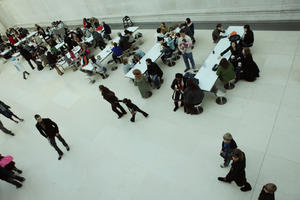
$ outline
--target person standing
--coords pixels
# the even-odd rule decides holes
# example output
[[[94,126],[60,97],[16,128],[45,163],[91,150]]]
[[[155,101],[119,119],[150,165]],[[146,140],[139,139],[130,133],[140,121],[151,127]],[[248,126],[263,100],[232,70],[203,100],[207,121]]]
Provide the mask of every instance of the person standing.
[[[135,116],[137,112],[139,112],[143,114],[143,116],[147,118],[149,114],[148,114],[140,109],[139,107],[132,103],[130,99],[126,99],[126,98],[121,101],[127,106],[127,107],[132,115],[132,116],[130,120],[131,122],[135,122]]]
[[[252,189],[251,185],[247,182],[245,170],[246,166],[246,160],[244,152],[237,148],[233,150],[232,155],[233,162],[230,170],[226,177],[218,177],[218,179],[219,181],[231,183],[233,180],[240,188],[241,186],[240,190],[244,192],[249,191]]]
[[[3,123],[0,121],[0,130],[4,131],[3,132],[12,136],[16,135],[15,134],[11,132],[11,131],[4,127]]]
[[[269,184],[264,185],[259,196],[258,200],[275,200],[275,194],[274,194],[277,189],[277,186],[276,185],[272,183],[267,183]]]
[[[183,57],[186,68],[184,71],[185,72],[187,72],[190,68],[189,60],[191,63],[192,67],[194,70],[194,72],[197,72],[194,61],[192,51],[192,41],[190,37],[186,35],[184,30],[181,30],[180,33],[180,37],[178,41],[178,48],[180,51]],[[184,46],[186,48],[181,48]]]
[[[37,122],[36,127],[40,133],[40,134],[46,138],[47,138],[50,143],[55,149],[58,153],[59,155],[58,160],[61,160],[63,153],[56,144],[55,137],[60,140],[66,148],[68,152],[70,149],[69,145],[67,144],[63,138],[59,133],[59,130],[57,124],[50,119],[48,118],[40,118],[42,117],[38,114],[37,114],[34,116]]]
[[[148,98],[152,96],[151,88],[149,83],[147,79],[141,72],[139,69],[135,69],[134,71],[133,69],[133,73],[135,77],[134,81],[134,85],[137,86],[138,86],[138,88],[142,97],[144,98]]]
[[[104,32],[103,37],[107,39],[107,40],[111,40],[111,35],[110,37],[111,31],[111,30],[110,26],[103,21],[102,23],[103,29],[104,27]]]
[[[183,101],[183,95],[185,87],[186,87],[185,82],[181,73],[177,73],[175,76],[175,78],[172,83],[171,87],[174,91],[173,95],[172,96],[173,101],[174,99],[175,108],[173,109],[174,113],[179,107],[178,103],[181,102],[181,106],[185,105],[184,104]]]
[[[32,64],[30,60],[34,61],[35,62],[31,53],[27,50],[21,45],[19,47],[19,51],[20,53],[23,57],[28,63],[34,71],[35,68]]]
[[[14,120],[13,117],[17,118],[21,123],[22,121],[23,123],[24,119],[22,119],[15,115],[10,109],[11,107],[7,105],[1,101],[0,102],[0,113],[6,117],[10,119],[16,123],[18,123],[18,121]]]
[[[127,114],[127,113],[123,107],[119,104],[119,100],[118,99],[115,95],[115,93],[111,91],[106,87],[102,85],[99,85],[99,89],[104,99],[110,103],[113,111],[117,114],[119,119],[124,115]]]

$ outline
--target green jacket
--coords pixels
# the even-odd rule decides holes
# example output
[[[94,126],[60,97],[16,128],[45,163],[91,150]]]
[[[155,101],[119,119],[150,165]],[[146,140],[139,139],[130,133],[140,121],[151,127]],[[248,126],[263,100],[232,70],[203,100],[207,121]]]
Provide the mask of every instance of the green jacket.
[[[217,72],[215,73],[219,76],[220,80],[226,83],[236,78],[236,76],[233,65],[230,63],[228,67],[225,70],[223,67],[219,66]]]

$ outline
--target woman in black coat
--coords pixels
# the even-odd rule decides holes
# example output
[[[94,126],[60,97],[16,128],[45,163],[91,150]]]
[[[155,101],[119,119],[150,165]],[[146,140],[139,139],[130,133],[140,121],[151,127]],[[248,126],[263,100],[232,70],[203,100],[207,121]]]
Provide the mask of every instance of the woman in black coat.
[[[221,181],[230,183],[233,181],[239,186],[241,187],[240,190],[246,192],[244,191],[249,191],[252,189],[251,185],[247,182],[245,170],[246,166],[246,160],[244,152],[243,152],[239,149],[234,149],[232,153],[232,158],[233,160],[231,168],[229,172],[226,176],[227,177],[218,177],[218,180]]]
[[[232,63],[235,69],[236,72],[238,68],[238,63],[241,59],[242,55],[242,47],[234,41],[233,41],[229,47],[220,54],[220,56],[222,56],[226,54],[229,50],[231,51],[231,55],[229,59],[230,63]]]
[[[242,46],[243,47],[249,47],[253,46],[254,40],[254,35],[252,30],[251,30],[249,25],[244,25],[244,34],[240,42],[240,43]]]
[[[174,91],[173,95],[172,96],[173,101],[174,99],[175,108],[173,109],[174,113],[179,107],[178,103],[181,102],[181,106],[183,106],[184,105],[183,100],[183,94],[186,87],[184,79],[182,74],[181,73],[177,73],[175,76],[175,78],[172,83],[171,87]]]
[[[119,119],[124,115],[127,114],[127,113],[123,107],[119,104],[119,100],[118,99],[115,95],[114,92],[111,91],[106,87],[100,84],[99,89],[104,99],[110,103],[113,111],[117,114]],[[121,112],[117,109],[118,107],[121,111]]]
[[[0,166],[0,179],[1,179],[16,186],[16,188],[18,188],[22,187],[22,184],[19,182],[24,182],[25,180],[25,178],[14,174],[13,172],[9,171],[6,169]]]
[[[188,79],[186,83],[186,87],[184,91],[183,97],[184,107],[184,111],[188,114],[199,114],[198,110],[195,107],[195,105],[197,105],[201,104],[204,97],[204,93],[203,92],[198,85],[198,80],[193,78],[189,79]]]
[[[249,48],[244,48],[243,51],[243,53],[241,65],[242,68],[240,69],[242,70],[239,76],[240,76],[239,79],[245,80],[251,82],[255,81],[259,76],[259,73],[260,71],[257,65],[254,61],[252,57],[251,52]]]
[[[22,119],[15,115],[10,109],[11,107],[7,105],[1,101],[0,102],[0,113],[6,117],[10,119],[16,123],[18,123],[18,121],[14,120],[13,117],[14,117],[20,121],[22,122],[25,120],[23,119]]]

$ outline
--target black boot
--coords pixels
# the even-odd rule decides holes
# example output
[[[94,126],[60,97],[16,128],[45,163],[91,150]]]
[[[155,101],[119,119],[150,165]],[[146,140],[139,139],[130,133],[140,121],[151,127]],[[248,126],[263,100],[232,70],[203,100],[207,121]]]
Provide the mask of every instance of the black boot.
[[[239,189],[244,192],[252,190],[252,187],[251,186],[247,181],[244,186]]]

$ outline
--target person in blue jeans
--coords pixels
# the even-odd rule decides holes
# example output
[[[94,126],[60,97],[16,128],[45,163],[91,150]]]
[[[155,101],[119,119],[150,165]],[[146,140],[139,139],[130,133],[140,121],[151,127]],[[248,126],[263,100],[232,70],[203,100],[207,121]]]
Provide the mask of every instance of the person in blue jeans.
[[[228,167],[229,164],[232,158],[232,154],[233,150],[237,148],[236,142],[235,142],[230,133],[227,133],[223,136],[222,149],[220,153],[220,156],[224,158],[224,164],[220,165],[222,167],[220,168]]]
[[[197,71],[195,67],[195,63],[193,57],[192,50],[192,46],[193,46],[191,38],[185,34],[184,30],[181,30],[180,33],[180,38],[178,40],[178,48],[182,55],[186,66],[186,70],[185,68],[184,72],[188,72],[186,71],[190,70],[190,64],[191,62],[192,67],[194,71],[194,72],[198,72]],[[190,60],[190,63],[189,62]]]
[[[150,83],[154,85],[157,89],[159,89],[161,85],[163,73],[161,69],[159,67],[155,62],[152,62],[152,60],[148,58],[147,60],[146,58],[147,70],[147,77]]]

